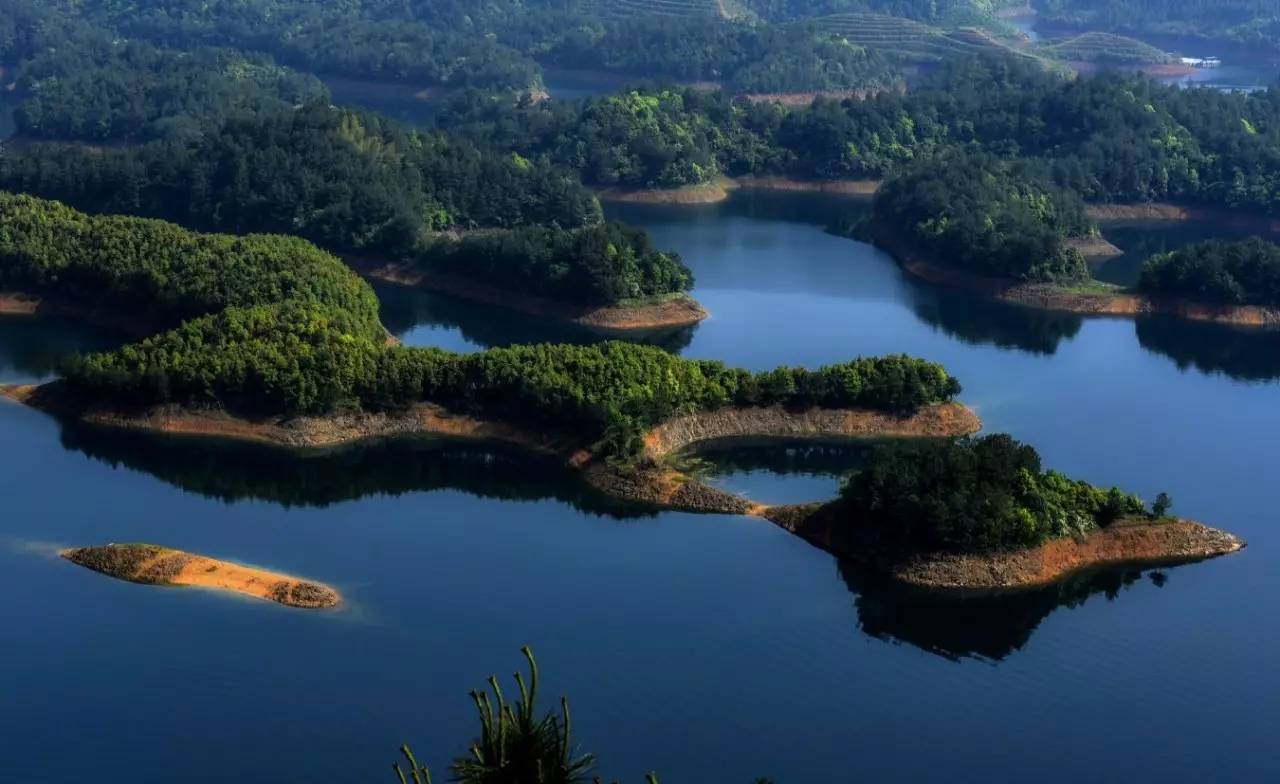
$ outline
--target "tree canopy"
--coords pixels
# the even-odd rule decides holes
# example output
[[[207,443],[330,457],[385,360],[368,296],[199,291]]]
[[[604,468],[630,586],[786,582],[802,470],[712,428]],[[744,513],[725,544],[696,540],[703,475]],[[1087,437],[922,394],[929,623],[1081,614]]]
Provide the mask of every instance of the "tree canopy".
[[[1247,304],[1273,306],[1280,305],[1280,246],[1256,237],[1234,242],[1213,240],[1190,245],[1172,252],[1154,255],[1144,263],[1139,283],[1139,289],[1152,294],[1176,296],[1199,302],[1239,305]]]
[[[863,467],[844,484],[837,509],[847,525],[875,538],[887,549],[909,553],[939,551],[974,551],[1035,546],[1051,538],[1083,534],[1111,524],[1122,517],[1145,514],[1141,500],[1116,488],[1105,490],[1042,468],[1038,452],[1006,435],[998,434],[978,438],[876,447]]]

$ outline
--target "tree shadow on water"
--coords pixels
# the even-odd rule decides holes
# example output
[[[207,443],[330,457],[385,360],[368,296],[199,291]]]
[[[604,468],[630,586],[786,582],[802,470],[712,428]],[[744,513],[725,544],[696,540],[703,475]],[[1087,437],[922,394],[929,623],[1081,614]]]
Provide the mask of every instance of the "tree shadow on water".
[[[185,491],[225,502],[264,501],[287,507],[323,507],[373,496],[393,496],[436,490],[457,490],[482,498],[506,500],[558,500],[588,514],[621,519],[652,516],[656,510],[613,499],[589,486],[560,459],[497,443],[410,437],[387,439],[316,452],[303,452],[265,445],[103,428],[76,422],[62,422],[62,446],[102,462],[151,475]]]
[[[1129,568],[1109,568],[1077,573],[1051,585],[1012,592],[968,592],[930,590],[909,586],[866,574],[853,564],[840,562],[837,570],[854,596],[861,631],[875,638],[899,644],[907,644],[952,660],[971,658],[999,662],[1025,648],[1040,623],[1057,609],[1079,607],[1097,595],[1113,601],[1142,578],[1145,570]],[[1166,572],[1155,568],[1146,572],[1154,585],[1163,586],[1167,580]]]

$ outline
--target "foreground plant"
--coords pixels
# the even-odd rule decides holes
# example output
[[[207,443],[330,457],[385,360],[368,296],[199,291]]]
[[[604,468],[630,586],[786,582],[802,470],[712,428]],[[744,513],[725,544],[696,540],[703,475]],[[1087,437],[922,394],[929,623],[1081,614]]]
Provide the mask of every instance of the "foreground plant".
[[[486,691],[471,691],[481,722],[480,736],[472,743],[468,756],[458,758],[450,765],[455,780],[467,784],[578,784],[587,780],[595,761],[592,754],[575,755],[572,742],[572,724],[567,698],[561,697],[559,715],[548,713],[539,719],[536,704],[539,685],[539,671],[531,649],[527,646],[520,649],[530,665],[528,681],[520,671],[513,675],[520,695],[515,703],[506,700],[495,676],[489,676],[488,683],[493,695]],[[392,765],[402,784],[432,784],[429,769],[418,763],[407,745],[400,749],[408,764],[408,777],[398,763]],[[658,784],[651,773],[649,784]]]

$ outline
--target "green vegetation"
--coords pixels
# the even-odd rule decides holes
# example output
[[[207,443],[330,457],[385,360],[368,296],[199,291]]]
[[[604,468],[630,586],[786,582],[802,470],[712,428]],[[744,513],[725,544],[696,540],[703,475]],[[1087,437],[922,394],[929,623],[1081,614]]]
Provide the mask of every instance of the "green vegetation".
[[[1012,164],[983,154],[956,154],[918,165],[885,182],[874,199],[873,218],[877,225],[899,233],[933,259],[954,267],[983,275],[1021,280],[1071,282],[1086,280],[1091,276],[1083,255],[1066,244],[1068,238],[1088,234],[1093,228],[1078,197],[1054,186],[1024,165]]]
[[[327,92],[317,79],[276,66],[268,57],[243,55],[226,49],[198,49],[188,52],[160,49],[144,44],[90,39],[77,46],[57,47],[23,64],[18,87],[22,99],[14,115],[19,132],[31,137],[92,140],[145,140],[163,138],[194,138],[236,113],[277,112],[314,98],[327,99]]]
[[[427,271],[464,275],[475,279],[499,282],[503,288],[552,298],[558,301],[591,305],[615,303],[630,299],[656,297],[683,292],[692,287],[693,275],[677,255],[654,250],[646,233],[614,222],[572,230],[537,227],[519,228],[509,232],[469,236],[457,241],[441,240],[433,243],[419,258],[418,264]]]
[[[1138,289],[1153,295],[1170,295],[1198,302],[1233,305],[1280,306],[1280,247],[1257,237],[1235,242],[1213,240],[1191,245],[1172,252],[1153,256],[1144,263]]]
[[[1274,0],[1039,0],[1036,5],[1042,19],[1050,25],[1073,28],[1084,28],[1132,34],[1160,34],[1222,41],[1274,49],[1276,45],[1276,32],[1280,22],[1280,9]]]
[[[817,101],[811,107],[794,110],[736,102],[723,95],[666,90],[633,92],[576,105],[538,104],[466,95],[449,106],[439,118],[440,125],[489,145],[531,156],[545,155],[592,183],[663,187],[705,182],[719,175],[757,174],[820,179],[875,179],[958,146],[972,146],[1002,158],[1025,157],[1041,160],[1056,183],[1094,202],[1178,201],[1273,213],[1280,202],[1280,92],[1236,93],[1168,87],[1142,76],[1111,73],[1072,79],[1008,57],[951,59],[905,95],[890,91],[865,100]]]
[[[1172,55],[1142,41],[1113,34],[1100,32],[1089,32],[1069,37],[1038,42],[1033,48],[1036,53],[1061,60],[1116,65],[1133,65],[1164,64],[1177,62]]]
[[[334,249],[366,250],[395,255],[411,252],[427,230],[546,223],[574,226],[599,221],[599,207],[594,198],[570,177],[541,162],[484,153],[469,143],[439,135],[406,131],[369,112],[332,108],[323,100],[292,110],[235,117],[188,143],[158,142],[139,146],[98,150],[55,144],[34,145],[0,158],[0,187],[56,198],[90,211],[129,213],[172,220],[199,229],[237,232],[273,231],[297,234]]]
[[[814,19],[815,26],[840,36],[845,40],[898,62],[912,64],[937,64],[950,57],[967,55],[998,54],[1030,59],[1035,59],[1033,55],[1013,47],[983,30],[971,27],[963,27],[949,30],[909,18],[876,13],[841,13]]]
[[[1081,535],[1108,525],[1121,518],[1146,514],[1141,499],[1113,488],[1107,491],[1051,470],[1043,471],[1036,451],[1004,434],[921,444],[883,446],[873,450],[866,465],[847,480],[838,503],[839,515],[890,551],[907,553],[943,551],[978,551],[1039,545],[1050,538]]]
[[[673,416],[736,405],[851,406],[907,413],[927,404],[951,399],[961,388],[940,366],[903,356],[865,358],[812,371],[787,367],[756,374],[707,360],[686,360],[652,347],[613,342],[590,346],[554,345],[522,346],[461,355],[438,350],[386,346],[373,291],[338,261],[296,238],[199,235],[162,222],[131,218],[86,216],[61,205],[23,196],[4,196],[0,213],[0,283],[92,307],[135,308],[154,316],[163,328],[185,318],[174,328],[121,349],[82,357],[65,369],[67,382],[90,399],[125,405],[170,403],[223,406],[236,411],[264,414],[322,414],[342,409],[387,409],[427,400],[458,410],[558,430],[600,445],[605,453],[625,458],[640,453],[642,432]]]
[[[467,756],[455,759],[450,767],[454,781],[464,784],[585,784],[595,764],[594,755],[577,753],[572,742],[572,727],[567,697],[560,697],[560,715],[552,713],[537,717],[539,673],[536,661],[529,646],[520,648],[529,666],[529,680],[517,671],[514,676],[519,696],[517,702],[510,702],[504,696],[495,675],[487,680],[493,696],[487,691],[472,691],[470,695],[477,708],[481,725],[479,737],[472,743]],[[431,784],[432,778],[426,766],[420,764],[407,745],[400,748],[408,769],[395,762],[392,766],[400,784]],[[646,777],[647,784],[659,784],[656,775],[651,772]]]
[[[539,60],[548,66],[609,71],[640,78],[659,78],[718,83],[731,92],[801,92],[823,90],[870,89],[898,84],[902,79],[887,59],[869,51],[847,36],[834,34],[815,24],[767,25],[729,21],[706,15],[676,16],[661,14],[620,20],[578,21],[553,31],[537,30],[544,38],[524,41],[523,46],[539,50]]]
[[[167,0],[161,4],[137,0],[20,0],[13,25],[22,33],[34,28],[38,42],[19,34],[12,48],[29,55],[33,43],[59,44],[51,29],[61,35],[79,24],[122,37],[186,49],[202,46],[222,46],[273,55],[282,63],[308,71],[425,85],[464,86],[522,90],[539,84],[538,68],[531,59],[483,34],[466,21],[466,4],[429,1],[363,0],[338,4],[295,0],[241,0],[237,2],[207,2],[203,0]]]

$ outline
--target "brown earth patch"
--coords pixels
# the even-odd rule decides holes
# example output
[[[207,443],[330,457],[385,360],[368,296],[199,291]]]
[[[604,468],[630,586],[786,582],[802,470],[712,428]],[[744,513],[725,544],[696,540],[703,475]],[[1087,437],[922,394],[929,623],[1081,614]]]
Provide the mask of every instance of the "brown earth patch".
[[[1245,547],[1243,539],[1196,522],[1184,520],[1157,521],[1141,520],[1122,521],[1080,538],[1058,538],[1038,547],[981,553],[930,553],[905,556],[883,551],[869,534],[862,532],[842,517],[838,502],[824,504],[780,506],[764,509],[763,516],[821,549],[909,584],[930,588],[965,589],[1022,589],[1048,584],[1083,569],[1122,565],[1171,565],[1192,562],[1230,553]]]
[[[153,585],[196,586],[232,591],[277,602],[288,606],[315,608],[336,606],[341,600],[337,592],[329,587],[264,570],[148,544],[110,544],[61,551],[61,556],[74,563],[122,580]]]
[[[1167,522],[1146,522],[1118,523],[1079,539],[1066,538],[1053,540],[1035,548],[986,554],[942,554],[919,557],[897,568],[893,576],[905,582],[926,587],[955,588],[1023,588],[1048,584],[1081,569],[1120,565],[1170,565],[1197,561],[1237,551],[1245,546],[1244,541],[1231,534],[1192,521],[1179,520]]]
[[[972,410],[958,403],[945,403],[928,406],[907,417],[866,409],[830,409],[814,408],[793,412],[781,406],[723,409],[675,418],[651,430],[645,437],[645,457],[655,461],[700,442],[739,438],[832,439],[938,438],[971,434],[981,429],[981,421]]]

